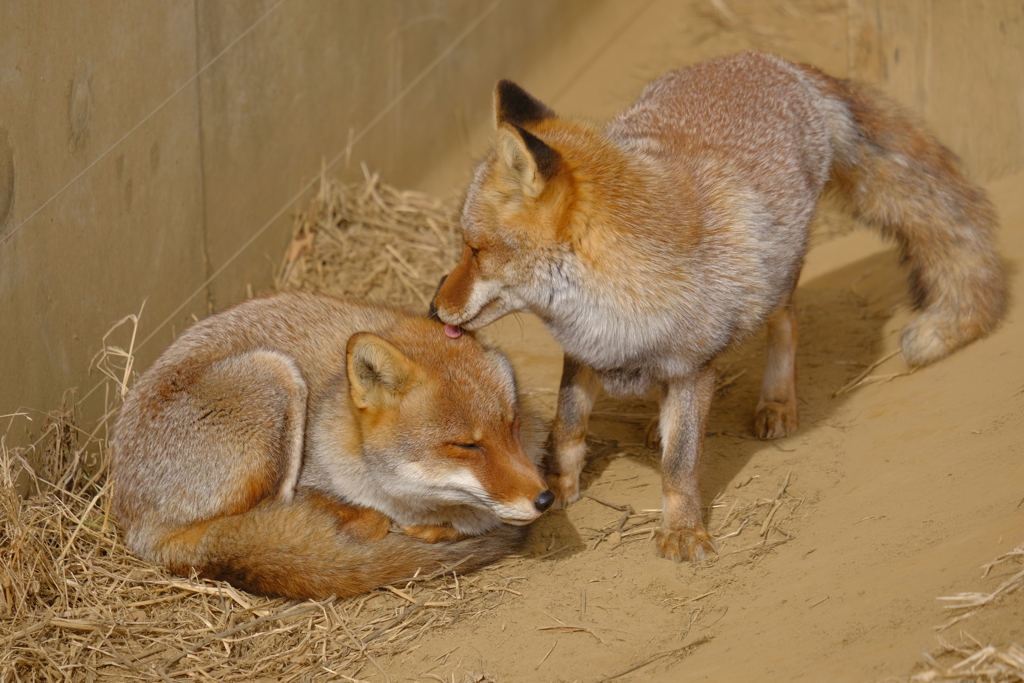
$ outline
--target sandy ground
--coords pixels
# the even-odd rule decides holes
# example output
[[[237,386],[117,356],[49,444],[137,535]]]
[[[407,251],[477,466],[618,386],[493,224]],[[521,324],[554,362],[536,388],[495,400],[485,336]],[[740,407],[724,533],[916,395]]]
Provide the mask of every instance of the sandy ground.
[[[891,353],[909,313],[903,276],[891,251],[869,234],[856,231],[813,250],[797,296],[802,337],[798,360],[802,428],[795,436],[770,443],[753,439],[750,426],[764,361],[763,338],[751,340],[721,359],[722,378],[739,377],[718,393],[709,423],[701,485],[710,527],[722,538],[719,557],[697,565],[677,565],[654,557],[649,531],[657,519],[642,512],[661,507],[657,452],[645,447],[645,428],[654,411],[653,403],[603,399],[591,424],[591,457],[583,477],[586,498],[566,510],[546,515],[534,528],[529,558],[507,562],[486,575],[486,583],[514,590],[499,607],[468,617],[422,640],[419,647],[385,666],[394,680],[427,680],[426,673],[461,682],[467,672],[484,672],[498,681],[596,681],[660,653],[673,652],[616,680],[822,680],[845,681],[904,680],[924,664],[921,652],[937,649],[936,628],[950,617],[936,597],[992,589],[1008,574],[1000,571],[983,580],[980,566],[1024,541],[1024,365],[1020,339],[1024,330],[1016,306],[998,332],[932,367],[832,396],[871,364]],[[500,321],[489,333],[514,358],[525,383],[550,416],[560,371],[560,351],[535,318],[523,316]],[[1024,640],[1024,595],[1015,594],[939,635],[957,643],[962,629],[983,643],[1004,646]],[[990,187],[1004,222],[1003,253],[1015,272],[1024,258],[1024,175],[1016,175]],[[883,378],[906,370],[897,356],[870,373]],[[624,513],[608,505],[633,507],[619,533]],[[1024,293],[1014,277],[1015,301]]]
[[[1003,221],[1002,250],[1013,277],[1014,304],[1004,325],[989,338],[912,375],[895,356],[869,373],[884,379],[836,396],[837,391],[896,348],[899,331],[909,317],[905,279],[891,250],[870,233],[822,227],[797,292],[801,337],[798,359],[801,428],[795,436],[772,443],[753,439],[750,426],[764,362],[763,337],[751,340],[720,359],[720,376],[729,382],[718,392],[710,419],[700,483],[709,526],[722,539],[719,556],[697,565],[676,565],[655,557],[649,539],[661,503],[657,452],[645,446],[645,427],[655,411],[652,402],[601,400],[591,424],[590,461],[584,473],[585,498],[565,511],[548,514],[534,527],[529,557],[504,563],[486,574],[486,583],[506,589],[501,604],[425,636],[416,647],[386,663],[391,680],[464,680],[469,672],[484,673],[498,681],[599,681],[615,674],[614,681],[905,680],[924,665],[923,652],[937,649],[936,628],[951,616],[936,598],[966,591],[992,591],[1009,569],[983,579],[980,566],[1024,541],[1024,365],[1020,265],[1024,259],[1024,174],[989,187]],[[731,21],[704,3],[613,3],[553,56],[551,68],[522,82],[558,110],[604,119],[631,102],[644,83],[672,67],[745,47],[763,47],[846,74],[844,3],[787,3],[779,10],[729,3],[742,20]],[[550,417],[561,367],[560,352],[537,320],[521,315],[494,325],[487,333],[513,356],[525,384]],[[1024,643],[1024,595],[1017,593],[939,634],[959,642],[961,629],[986,644]],[[441,164],[425,189],[458,192],[489,131],[467,131],[467,149]],[[379,681],[380,674],[368,668],[356,676]]]

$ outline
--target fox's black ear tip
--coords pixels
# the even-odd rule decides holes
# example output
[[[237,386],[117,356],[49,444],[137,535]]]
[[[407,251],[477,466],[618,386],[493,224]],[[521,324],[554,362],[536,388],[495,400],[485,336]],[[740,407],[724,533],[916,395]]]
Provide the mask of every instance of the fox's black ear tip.
[[[507,115],[510,109],[515,108],[517,104],[525,101],[529,101],[533,99],[523,88],[514,82],[508,79],[501,79],[495,84],[494,94],[495,106],[500,114]]]
[[[519,85],[508,79],[500,79],[495,86],[495,106],[498,123],[508,123],[522,126],[556,116],[552,110],[531,95]]]
[[[495,92],[500,95],[508,93],[525,93],[525,90],[515,82],[509,79],[501,79],[497,81],[495,88]]]

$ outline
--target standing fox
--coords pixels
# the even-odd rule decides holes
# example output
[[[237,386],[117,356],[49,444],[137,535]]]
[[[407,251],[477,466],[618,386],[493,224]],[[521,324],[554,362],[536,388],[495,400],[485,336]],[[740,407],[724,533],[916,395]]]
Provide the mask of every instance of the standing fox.
[[[745,52],[676,71],[648,85],[635,104],[604,127],[560,117],[510,81],[498,82],[495,94],[496,148],[476,169],[462,212],[464,243],[461,260],[439,288],[433,305],[441,321],[473,331],[512,311],[529,310],[540,317],[566,352],[546,478],[559,506],[578,500],[589,414],[600,386],[614,395],[660,390],[664,521],[655,538],[659,556],[698,561],[717,546],[703,525],[697,482],[705,426],[714,389],[713,358],[768,322],[767,368],[753,426],[762,439],[789,435],[798,425],[795,374],[797,323],[793,299],[818,199],[826,191],[836,194],[852,213],[895,241],[907,266],[918,315],[906,326],[899,344],[909,365],[928,364],[992,330],[1004,311],[1007,290],[994,243],[995,217],[983,191],[965,178],[954,155],[895,104],[865,86],[763,53]]]
[[[531,417],[522,410],[513,370],[506,357],[477,343],[470,335],[446,335],[443,325],[391,309],[310,294],[285,294],[247,302],[195,324],[180,337],[133,386],[115,426],[110,473],[115,481],[113,507],[133,551],[180,574],[225,580],[256,593],[302,598],[353,595],[425,571],[457,563],[465,571],[513,552],[526,533],[521,527],[537,518],[554,500],[536,466],[540,451]]]

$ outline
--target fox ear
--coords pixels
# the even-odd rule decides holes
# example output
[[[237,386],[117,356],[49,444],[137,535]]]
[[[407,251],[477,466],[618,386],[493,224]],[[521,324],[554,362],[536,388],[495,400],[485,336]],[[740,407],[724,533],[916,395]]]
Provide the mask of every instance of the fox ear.
[[[357,408],[382,408],[393,404],[418,383],[418,367],[390,343],[375,335],[365,332],[358,332],[350,338],[347,348],[347,370],[350,386],[350,394]]]
[[[517,126],[522,126],[556,116],[554,112],[519,86],[511,81],[507,80],[502,80],[497,83],[494,92],[494,108],[497,128],[505,123]]]
[[[561,165],[561,158],[557,151],[529,132],[518,126],[506,124],[498,128],[496,145],[499,161],[508,172],[514,181],[518,182],[524,194],[532,198],[538,197],[545,186],[557,173]]]

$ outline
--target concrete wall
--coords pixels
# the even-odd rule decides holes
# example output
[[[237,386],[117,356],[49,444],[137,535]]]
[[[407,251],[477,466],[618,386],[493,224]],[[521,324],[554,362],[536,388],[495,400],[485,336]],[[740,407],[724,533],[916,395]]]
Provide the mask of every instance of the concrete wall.
[[[0,2],[0,416],[24,410],[34,420],[0,418],[0,435],[10,444],[23,442],[46,410],[59,406],[64,389],[77,387],[86,425],[108,402],[89,363],[111,324],[145,306],[136,343],[138,368],[144,368],[189,321],[267,288],[290,234],[291,218],[327,160],[334,175],[356,178],[360,160],[398,186],[416,187],[437,157],[460,142],[460,126],[477,126],[490,112],[476,104],[498,77],[515,77],[542,55],[541,46],[568,30],[597,3],[586,0],[202,0],[149,3],[111,1],[40,3],[29,0]],[[131,339],[121,331],[113,340],[126,348]]]
[[[933,128],[941,140],[959,154],[977,180],[994,180],[1024,169],[1024,3],[1005,0],[916,0],[912,2],[894,2],[890,0],[848,0],[850,76],[875,83],[920,114]]]

